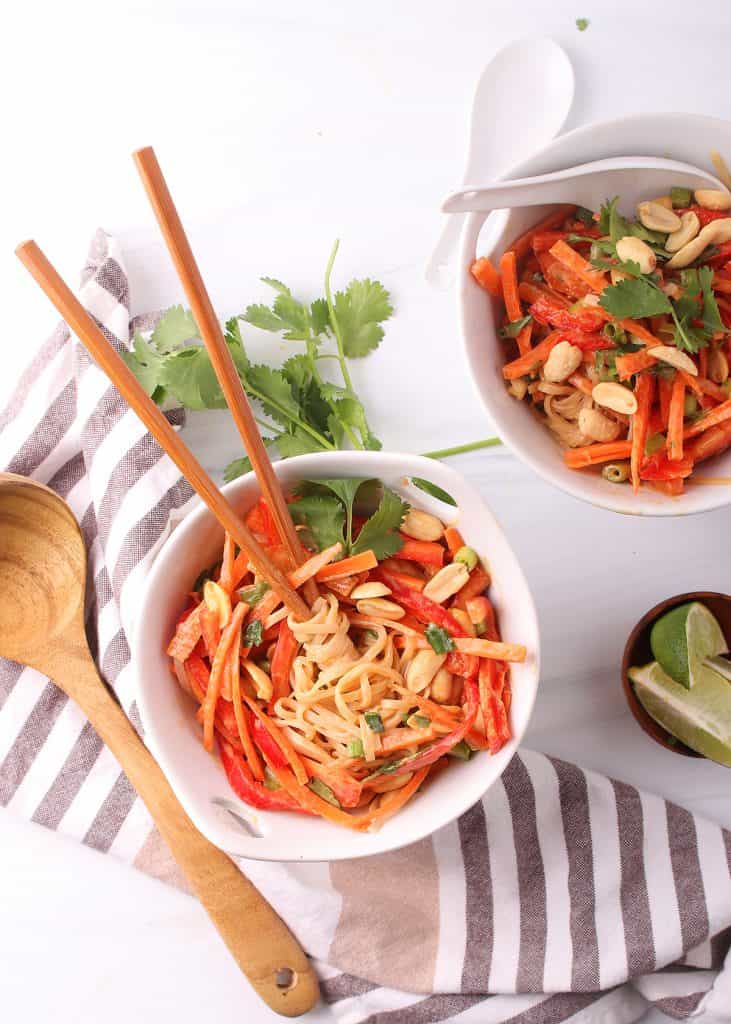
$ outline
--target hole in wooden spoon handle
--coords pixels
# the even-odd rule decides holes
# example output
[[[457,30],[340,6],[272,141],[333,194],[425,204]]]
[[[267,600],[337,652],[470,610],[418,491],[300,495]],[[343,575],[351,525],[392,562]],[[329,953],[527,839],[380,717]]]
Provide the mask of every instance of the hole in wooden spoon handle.
[[[297,972],[287,967],[282,967],[277,970],[275,976],[276,984],[278,988],[284,991],[291,991],[296,987],[298,980]]]

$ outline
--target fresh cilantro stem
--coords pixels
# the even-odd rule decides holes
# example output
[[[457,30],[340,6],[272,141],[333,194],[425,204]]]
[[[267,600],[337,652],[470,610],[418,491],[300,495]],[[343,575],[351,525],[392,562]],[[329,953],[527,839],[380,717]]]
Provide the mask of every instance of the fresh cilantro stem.
[[[335,311],[332,295],[330,280],[333,266],[339,247],[339,239],[335,239],[325,271],[324,285],[327,304],[331,323],[335,337],[338,351],[338,359],[346,386],[349,391],[353,392],[353,387],[345,357],[342,335]]]
[[[264,395],[252,386],[248,382],[244,382],[246,391],[265,405],[269,405],[276,409],[284,416],[290,420],[307,433],[320,445],[324,448],[331,450],[336,450],[336,446],[333,444],[318,431],[313,428],[298,416],[292,413],[280,405],[269,396]]]
[[[455,455],[465,453],[476,450],[489,448],[503,444],[499,437],[494,437],[449,448],[441,449],[422,453],[424,457],[435,459],[443,459]]]

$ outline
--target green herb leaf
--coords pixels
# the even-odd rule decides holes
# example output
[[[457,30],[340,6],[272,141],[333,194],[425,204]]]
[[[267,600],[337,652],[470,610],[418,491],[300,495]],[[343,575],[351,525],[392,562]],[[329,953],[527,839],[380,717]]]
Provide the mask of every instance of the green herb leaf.
[[[247,624],[244,633],[244,642],[246,647],[254,647],[262,644],[263,632],[263,623],[259,620],[253,620]]]
[[[383,328],[379,325],[393,314],[389,293],[380,282],[364,279],[351,281],[345,292],[337,292],[334,297],[334,307],[342,335],[344,354],[351,359],[365,356],[379,345],[384,335]]]
[[[453,497],[440,487],[422,478],[411,477],[411,483],[419,489],[443,502],[457,508],[457,503]]]
[[[314,778],[309,781],[308,786],[309,789],[328,803],[338,808],[342,806],[335,796],[331,788],[325,784],[321,779]]]
[[[586,31],[590,24],[589,19],[585,18],[576,18],[576,26],[579,31],[582,32]]]
[[[467,741],[462,740],[451,748],[448,752],[449,756],[465,761],[467,761],[473,756],[473,751],[466,742]]]
[[[168,309],[159,320],[149,341],[155,349],[163,355],[178,349],[186,342],[192,339],[201,338],[192,314],[179,304]]]
[[[252,607],[256,606],[270,589],[270,585],[265,581],[261,581],[257,583],[238,590],[238,594],[241,601]]]
[[[320,495],[310,495],[290,504],[289,510],[295,524],[306,527],[304,538],[305,543],[319,551],[338,542],[344,543],[345,508],[337,498]]]
[[[382,733],[385,731],[382,719],[379,713],[375,712],[364,712],[364,719],[370,730],[376,733]]]
[[[439,654],[445,654],[455,650],[456,646],[451,636],[444,628],[440,627],[434,623],[429,623],[425,629],[425,637],[434,651]]]
[[[426,716],[419,714],[415,714],[410,718],[416,726],[421,729],[425,729],[429,727],[431,723],[431,719]]]
[[[595,223],[593,211],[583,207],[579,206],[575,213],[576,220],[577,219],[588,227],[593,227]]]
[[[273,791],[280,789],[281,787],[278,781],[267,765],[264,770],[264,777],[263,784],[266,789]]]
[[[378,561],[393,556],[403,547],[403,540],[397,532],[410,507],[389,489],[385,488],[377,510],[373,514],[364,524],[355,542],[351,547],[351,552],[355,554],[372,549]]]
[[[605,288],[600,299],[600,305],[618,320],[629,318],[635,319],[654,316],[672,312],[671,302],[658,287],[643,277],[630,280],[621,280],[616,285]]]
[[[361,739],[357,739],[355,740],[350,740],[347,746],[348,756],[354,758],[360,758],[364,756],[364,747]]]
[[[161,389],[161,378],[164,359],[151,344],[146,341],[138,331],[134,333],[132,351],[122,351],[122,357],[125,363],[134,374],[148,395],[153,396]]]
[[[517,320],[509,322],[500,328],[499,335],[502,338],[517,338],[520,333],[534,318],[529,314]]]

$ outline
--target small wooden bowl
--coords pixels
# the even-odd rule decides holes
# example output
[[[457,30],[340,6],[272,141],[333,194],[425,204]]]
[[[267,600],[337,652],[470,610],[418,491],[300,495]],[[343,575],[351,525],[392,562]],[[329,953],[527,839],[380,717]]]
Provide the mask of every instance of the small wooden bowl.
[[[702,602],[716,616],[727,639],[731,639],[731,596],[713,592],[690,592],[667,599],[649,610],[639,621],[630,634],[625,647],[622,663],[622,684],[626,699],[633,716],[645,733],[662,746],[675,753],[697,758],[704,757],[673,737],[651,717],[638,700],[628,675],[629,668],[635,665],[642,665],[654,660],[650,645],[650,633],[653,624],[661,615],[679,605],[694,601]]]

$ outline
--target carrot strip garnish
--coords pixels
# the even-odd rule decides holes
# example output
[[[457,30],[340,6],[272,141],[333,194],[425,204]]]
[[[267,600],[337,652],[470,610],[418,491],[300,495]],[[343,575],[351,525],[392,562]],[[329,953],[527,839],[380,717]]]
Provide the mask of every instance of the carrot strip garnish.
[[[703,461],[727,449],[731,444],[731,419],[707,430],[687,446],[688,451],[695,463]]]
[[[616,356],[615,365],[619,375],[620,380],[626,380],[633,375],[641,372],[649,368],[657,363],[656,358],[651,355],[649,350],[642,350],[637,352]]]
[[[731,398],[726,401],[707,413],[700,419],[684,430],[684,439],[692,438],[721,423],[727,420],[731,417]]]
[[[694,393],[697,398],[701,399],[704,393],[697,377],[680,368],[677,372],[677,374],[683,381],[685,386]],[[729,397],[724,395],[724,398]]]
[[[371,570],[378,565],[378,560],[373,551],[369,550],[329,564],[319,570],[314,577],[319,581],[323,582]]]
[[[491,260],[485,256],[477,259],[471,264],[470,271],[477,282],[494,297],[500,298],[502,294],[501,280],[498,272]]]
[[[703,375],[700,375],[696,378],[692,378],[702,394],[709,396],[722,403],[728,399],[729,395],[720,386]]]
[[[533,372],[546,360],[557,343],[562,340],[563,335],[561,331],[554,331],[525,354],[510,362],[503,367],[503,375],[506,380],[512,380]]]
[[[651,347],[651,346],[663,344],[657,337],[644,327],[639,321],[631,319],[624,319],[619,322],[621,327],[638,340]]]
[[[342,550],[342,544],[338,542],[316,554],[288,574],[288,580],[293,587],[298,588],[314,576],[327,565],[335,560]]]
[[[632,417],[632,435],[630,461],[633,490],[638,492],[640,484],[640,467],[644,454],[648,431],[648,425],[654,394],[654,377],[648,374],[643,374],[638,377],[635,390],[638,406],[637,410]]]
[[[427,712],[433,720],[448,726],[453,730],[459,725],[458,721],[447,711],[443,707],[397,683],[393,683],[393,688],[399,693],[406,697],[421,710]]]
[[[244,694],[244,699],[246,703],[262,724],[266,730],[279,747],[290,765],[296,779],[302,786],[306,785],[309,777],[305,765],[286,734],[259,706],[256,701]]]
[[[508,250],[502,256],[500,262],[500,271],[505,308],[510,322],[520,320],[523,316],[519,293],[517,273],[517,260],[516,253],[512,250]],[[532,323],[529,323],[521,330],[516,339],[519,351],[522,355],[530,350],[530,341],[532,333]]]
[[[665,377],[661,377],[658,381],[658,392],[660,408],[660,428],[663,432],[667,431],[670,408],[670,404],[673,387],[673,381]]]
[[[567,310],[571,303],[566,297],[551,289],[534,283],[529,281],[520,282],[518,291],[520,299],[531,304],[542,298],[548,298],[556,305]]]
[[[271,661],[271,676],[273,687],[272,702],[288,695],[291,689],[290,684],[290,673],[299,645],[286,620],[280,624],[277,642]]]
[[[461,548],[464,546],[464,540],[459,530],[454,527],[447,527],[444,532],[444,539],[449,551],[452,556]]]
[[[233,539],[227,531],[225,535],[221,567],[219,575],[219,584],[227,593],[231,594],[234,586],[235,556],[235,547]]]
[[[370,817],[366,815],[359,817],[345,812],[322,799],[309,789],[306,784],[300,784],[290,770],[277,767],[264,753],[264,758],[271,772],[282,788],[304,808],[336,824],[360,831],[366,829],[370,823]]]
[[[582,374],[578,373],[573,373],[568,379],[568,383],[570,384],[583,393],[591,396],[593,391],[594,386],[588,378]],[[587,353],[593,359],[593,354]]]
[[[673,383],[669,410],[667,430],[667,444],[668,458],[672,461],[677,461],[683,458],[683,434],[685,391],[686,386],[682,373],[677,373]]]
[[[254,777],[259,781],[263,781],[264,775],[261,760],[252,739],[242,700],[240,681],[240,663],[239,659],[241,643],[241,630],[238,629],[232,642],[229,660],[230,681],[232,701],[239,738],[250,769]]]
[[[453,641],[458,651],[464,654],[473,655],[477,657],[509,662],[524,662],[527,654],[525,646],[484,639],[477,639],[465,637],[455,637]]]
[[[405,805],[418,790],[429,772],[432,766],[427,765],[416,772],[406,785],[383,795],[379,807],[370,814],[367,819],[369,827],[378,822],[382,822],[393,815]]]
[[[247,606],[241,604],[236,606],[229,623],[223,631],[213,658],[210,677],[203,705],[203,744],[206,750],[212,751],[214,746],[214,729],[216,708],[223,680],[224,668],[227,662],[229,651],[236,631],[240,632]]]
[[[175,634],[169,644],[167,650],[167,654],[178,661],[185,662],[193,651],[202,635],[201,614],[202,604],[198,604],[177,626]]]
[[[454,601],[455,606],[459,608],[466,608],[467,602],[481,594],[489,587],[491,580],[491,576],[485,570],[478,566],[472,571],[468,580],[457,594]]]
[[[402,540],[404,541],[402,548],[398,552],[398,558],[403,560],[412,561],[422,564],[441,568],[444,558],[444,547],[436,542],[415,540],[401,533]]]
[[[516,254],[518,261],[522,259],[532,246],[532,241],[535,235],[556,228],[564,223],[567,218],[573,215],[576,209],[576,205],[562,205],[518,238],[510,247]]]
[[[593,444],[564,451],[564,460],[569,468],[578,469],[618,459],[626,459],[631,455],[631,441],[617,441],[604,443]]]
[[[596,269],[565,241],[561,239],[550,248],[549,254],[579,277],[597,294],[602,292],[608,283],[604,272]]]
[[[392,753],[429,742],[437,738],[440,734],[430,726],[424,729],[398,728],[389,733],[385,733],[380,739],[379,753]]]

